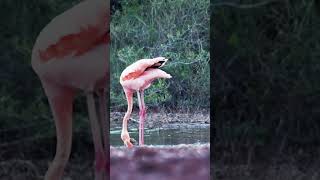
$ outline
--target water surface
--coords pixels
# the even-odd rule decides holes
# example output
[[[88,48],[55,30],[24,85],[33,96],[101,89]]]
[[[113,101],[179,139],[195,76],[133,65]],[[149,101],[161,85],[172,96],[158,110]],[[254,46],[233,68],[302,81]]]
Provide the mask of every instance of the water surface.
[[[160,128],[149,129],[145,129],[145,137],[144,137],[146,145],[167,145],[190,144],[204,144],[209,143],[210,139],[210,124],[188,123],[190,124],[172,124],[166,125]],[[111,129],[110,134],[110,146],[123,146],[123,142],[120,138],[121,131],[120,127],[115,127]],[[139,137],[138,136],[138,129],[132,127],[129,131],[130,137],[138,141]]]

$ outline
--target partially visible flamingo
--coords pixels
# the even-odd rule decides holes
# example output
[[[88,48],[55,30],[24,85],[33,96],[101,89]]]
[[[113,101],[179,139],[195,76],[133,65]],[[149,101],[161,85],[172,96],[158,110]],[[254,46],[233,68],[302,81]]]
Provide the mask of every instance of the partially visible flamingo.
[[[109,0],[84,0],[78,4],[53,19],[40,33],[36,41],[32,51],[32,67],[39,77],[49,102],[53,115],[56,128],[57,144],[55,157],[45,175],[45,180],[61,180],[71,151],[72,135],[72,121],[73,101],[77,90],[82,90],[86,93],[89,116],[93,138],[95,153],[95,180],[106,180],[108,177],[109,166],[108,127],[106,110],[106,97],[107,83],[109,76],[108,64],[109,60],[109,43],[110,39],[109,30],[109,18],[110,20]],[[99,111],[96,110],[94,99],[95,92],[99,97]]]
[[[146,115],[146,109],[144,101],[144,90],[148,88],[155,79],[162,78],[171,78],[171,75],[159,69],[161,67],[166,63],[168,59],[161,57],[150,59],[141,59],[130,65],[123,71],[120,77],[120,82],[122,86],[125,93],[128,105],[127,111],[123,119],[121,138],[123,141],[125,146],[129,148],[133,148],[132,140],[129,135],[127,128],[127,124],[129,119],[132,112],[133,104],[133,94],[136,90],[137,94],[140,112],[139,113],[139,146],[144,145],[144,123]]]

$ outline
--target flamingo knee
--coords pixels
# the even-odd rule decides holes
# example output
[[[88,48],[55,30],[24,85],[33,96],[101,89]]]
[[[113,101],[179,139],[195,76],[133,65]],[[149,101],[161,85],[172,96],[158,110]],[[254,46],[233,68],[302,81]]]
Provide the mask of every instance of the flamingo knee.
[[[143,107],[142,108],[139,112],[139,116],[144,120],[146,116],[146,109],[147,108]]]

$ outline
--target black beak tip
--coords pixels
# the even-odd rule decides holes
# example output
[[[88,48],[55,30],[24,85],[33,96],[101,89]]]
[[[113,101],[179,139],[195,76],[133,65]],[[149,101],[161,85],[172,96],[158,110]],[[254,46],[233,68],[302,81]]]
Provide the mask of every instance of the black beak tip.
[[[130,142],[135,145],[137,145],[137,141],[135,139],[131,138],[130,137]]]

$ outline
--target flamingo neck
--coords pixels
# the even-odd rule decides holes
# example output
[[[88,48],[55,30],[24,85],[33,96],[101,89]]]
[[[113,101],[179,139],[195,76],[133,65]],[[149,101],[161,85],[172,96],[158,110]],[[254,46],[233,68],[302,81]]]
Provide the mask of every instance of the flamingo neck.
[[[126,111],[125,115],[123,119],[123,122],[122,127],[123,131],[127,131],[127,124],[129,119],[132,112],[133,104],[133,92],[125,88],[124,89],[124,90],[126,97],[128,105],[127,108],[127,113]]]
[[[132,102],[132,96],[130,97],[129,95],[128,102],[128,106],[127,111],[123,119],[123,122],[122,127],[124,131],[127,131],[127,126],[129,125],[127,125],[130,118],[130,116],[132,112],[132,105],[133,107]]]
[[[124,117],[123,120],[123,122],[122,127],[123,131],[127,131],[128,121],[130,117],[131,113],[129,112],[127,112]]]

